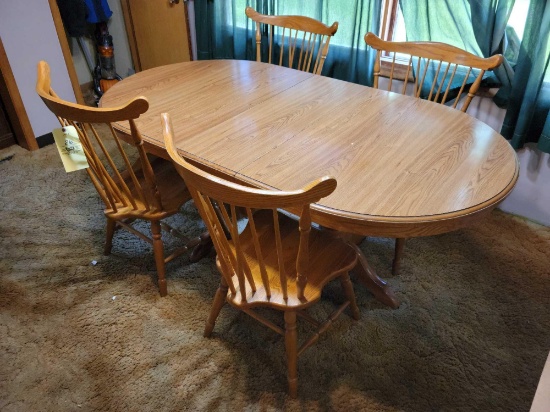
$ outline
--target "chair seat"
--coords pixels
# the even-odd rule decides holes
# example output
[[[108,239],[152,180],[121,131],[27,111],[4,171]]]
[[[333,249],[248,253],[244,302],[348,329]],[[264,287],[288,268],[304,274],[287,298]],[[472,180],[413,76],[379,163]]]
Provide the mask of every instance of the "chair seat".
[[[355,267],[357,259],[356,254],[352,248],[329,232],[312,228],[309,246],[309,270],[303,300],[297,299],[296,265],[300,235],[297,221],[279,212],[279,221],[284,254],[284,264],[287,280],[288,299],[284,299],[278,270],[276,246],[273,231],[273,216],[271,210],[262,210],[254,215],[254,220],[266,267],[271,291],[271,298],[267,297],[266,291],[262,285],[260,270],[255,270],[258,266],[249,223],[240,236],[241,246],[251,269],[252,275],[257,288],[255,293],[246,282],[246,298],[243,302],[239,288],[235,294],[228,294],[227,300],[232,304],[239,307],[270,306],[279,306],[281,310],[290,309],[304,309],[319,300],[323,286],[330,281]]]
[[[185,184],[179,175],[172,163],[162,158],[156,158],[150,162],[156,179],[156,184],[162,200],[163,211],[157,211],[153,208],[146,210],[144,204],[140,199],[135,190],[132,190],[133,200],[136,202],[138,211],[131,206],[124,206],[121,202],[116,212],[112,209],[106,209],[105,214],[110,217],[123,218],[128,217],[144,219],[162,219],[178,212],[184,203],[192,198]],[[139,170],[135,170],[138,182],[143,187],[147,186],[143,173]],[[153,195],[150,191],[146,191],[145,195],[150,206],[154,204]],[[131,178],[127,173],[123,178],[128,187],[134,188],[135,187],[131,182]]]

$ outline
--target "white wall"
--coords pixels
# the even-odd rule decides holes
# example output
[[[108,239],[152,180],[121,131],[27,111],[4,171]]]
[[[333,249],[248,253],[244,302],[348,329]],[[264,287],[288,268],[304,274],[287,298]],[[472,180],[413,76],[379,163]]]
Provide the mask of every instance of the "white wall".
[[[41,60],[47,61],[51,65],[52,86],[61,97],[74,102],[76,101],[57,35],[48,2],[44,0],[37,1],[0,0],[0,35],[25,108],[35,135],[37,137],[50,132],[59,125],[57,119],[46,107],[35,92],[35,86],[37,74],[37,63]]]
[[[530,219],[550,227],[550,154],[541,152],[533,145],[529,145],[518,151],[518,155],[520,162],[520,175],[516,187],[510,195],[500,206],[501,209],[507,212],[526,217]]]

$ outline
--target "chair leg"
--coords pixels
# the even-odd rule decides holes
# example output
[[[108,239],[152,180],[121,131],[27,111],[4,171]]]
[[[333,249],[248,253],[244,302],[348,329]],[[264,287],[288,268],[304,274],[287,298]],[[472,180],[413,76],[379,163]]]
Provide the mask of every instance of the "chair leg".
[[[203,335],[205,337],[210,337],[210,336],[215,325],[215,322],[225,302],[227,295],[228,291],[228,287],[226,282],[224,278],[222,277],[220,284],[216,292],[209,316],[206,323]]]
[[[112,242],[116,227],[116,221],[113,219],[107,218],[106,233],[106,239],[104,251],[104,255],[109,255],[111,252],[112,246]]]
[[[392,274],[394,275],[398,275],[400,271],[400,266],[403,254],[405,244],[406,240],[405,238],[397,238],[395,242],[395,251],[394,258],[392,266]]]
[[[289,395],[294,398],[297,397],[297,341],[296,318],[296,312],[288,311],[284,311],[285,329],[285,343],[287,360],[288,372]]]
[[[160,295],[163,297],[167,295],[167,286],[165,276],[164,246],[162,241],[161,226],[159,221],[151,221],[151,228],[153,243],[153,249],[157,272],[158,284]]]
[[[354,290],[348,273],[346,273],[340,277],[341,284],[345,294],[346,298],[350,303],[350,311],[351,309],[353,319],[358,320],[360,317],[360,312],[356,302]]]

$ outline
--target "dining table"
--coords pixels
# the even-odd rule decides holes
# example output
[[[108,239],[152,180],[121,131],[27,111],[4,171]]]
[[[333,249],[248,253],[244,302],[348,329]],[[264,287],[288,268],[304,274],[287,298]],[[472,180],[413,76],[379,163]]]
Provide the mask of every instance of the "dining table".
[[[467,114],[447,106],[412,97],[266,63],[237,60],[203,60],[168,65],[139,72],[115,84],[100,98],[100,107],[118,107],[138,96],[145,96],[149,102],[149,110],[135,121],[147,151],[167,159],[159,115],[166,112],[172,119],[177,150],[187,159],[224,178],[250,186],[278,190],[297,190],[315,179],[328,175],[337,179],[337,188],[332,194],[312,206],[312,220],[324,229],[333,231],[354,244],[364,236],[403,238],[437,235],[478,223],[511,192],[518,178],[519,166],[515,151],[501,135],[486,124]],[[395,308],[400,304],[388,283],[380,277],[356,245],[360,263],[353,273],[379,301]],[[114,126],[120,136],[128,136],[130,132],[128,123],[118,121]]]

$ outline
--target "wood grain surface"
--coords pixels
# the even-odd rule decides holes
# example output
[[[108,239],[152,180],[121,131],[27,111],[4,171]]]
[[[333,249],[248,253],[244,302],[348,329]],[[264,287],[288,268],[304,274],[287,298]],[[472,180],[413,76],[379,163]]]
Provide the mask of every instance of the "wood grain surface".
[[[312,206],[314,221],[333,229],[363,235],[402,237],[430,235],[450,231],[473,223],[493,208],[510,193],[518,177],[519,167],[515,152],[504,138],[488,126],[465,113],[431,102],[269,64],[247,61],[215,60],[176,64],[144,71],[119,82],[104,95],[100,103],[102,107],[118,106],[140,95],[147,97],[151,108],[135,122],[152,152],[165,154],[160,118],[160,113],[169,112],[173,122],[176,146],[185,157],[216,170],[225,176],[259,187],[293,190],[325,175],[336,177],[338,185],[334,193]],[[129,129],[121,122],[117,127],[123,132]]]

